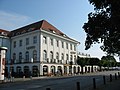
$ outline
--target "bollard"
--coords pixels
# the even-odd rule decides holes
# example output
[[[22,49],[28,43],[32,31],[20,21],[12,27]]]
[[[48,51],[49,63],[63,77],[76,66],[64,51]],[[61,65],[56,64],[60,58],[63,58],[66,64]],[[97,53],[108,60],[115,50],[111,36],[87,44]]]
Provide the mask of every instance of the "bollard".
[[[10,82],[12,82],[12,75],[10,78]]]
[[[115,72],[115,80],[117,80],[117,74]]]
[[[46,90],[52,90],[50,88],[46,88]]]
[[[118,71],[118,78],[120,78],[120,73]]]
[[[77,82],[76,84],[77,86],[77,90],[80,90],[80,82]]]
[[[14,82],[14,77],[12,77],[12,82]]]
[[[104,86],[106,84],[106,80],[105,76],[103,76],[103,80]]]
[[[4,82],[7,82],[7,80],[5,76],[4,78]]]
[[[32,76],[30,76],[30,80],[32,80]]]
[[[25,76],[23,76],[23,80],[25,81]]]
[[[112,82],[112,74],[110,74],[110,82]]]
[[[96,89],[96,81],[94,77],[93,80],[93,89]]]

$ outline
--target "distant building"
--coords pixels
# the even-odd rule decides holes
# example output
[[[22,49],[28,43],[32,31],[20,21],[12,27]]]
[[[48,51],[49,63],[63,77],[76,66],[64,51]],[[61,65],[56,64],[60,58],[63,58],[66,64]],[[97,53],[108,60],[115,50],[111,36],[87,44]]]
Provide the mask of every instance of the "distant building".
[[[78,52],[78,56],[81,57],[86,58],[90,58],[91,57],[90,54],[87,54],[82,52]]]

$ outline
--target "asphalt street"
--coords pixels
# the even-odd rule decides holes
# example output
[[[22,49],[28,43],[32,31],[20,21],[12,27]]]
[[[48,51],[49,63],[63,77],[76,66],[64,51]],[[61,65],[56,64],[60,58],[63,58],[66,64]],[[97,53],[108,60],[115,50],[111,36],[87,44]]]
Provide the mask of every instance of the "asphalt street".
[[[103,72],[92,73],[81,75],[71,76],[65,77],[67,76],[59,77],[50,77],[34,78],[31,80],[26,78],[25,80],[21,79],[17,80],[19,79],[15,79],[15,81],[13,82],[1,83],[0,86],[0,90],[46,90],[46,88],[50,88],[52,90],[77,90],[77,88],[76,83],[79,82],[80,82],[80,86],[81,90],[91,90],[93,87],[93,78],[95,78],[96,82],[96,86],[99,87],[102,85],[103,85],[103,75],[107,76],[106,77],[106,80],[109,81],[109,76],[111,73],[114,77],[115,73],[116,73],[120,72],[120,71],[108,71],[106,72],[107,71]]]

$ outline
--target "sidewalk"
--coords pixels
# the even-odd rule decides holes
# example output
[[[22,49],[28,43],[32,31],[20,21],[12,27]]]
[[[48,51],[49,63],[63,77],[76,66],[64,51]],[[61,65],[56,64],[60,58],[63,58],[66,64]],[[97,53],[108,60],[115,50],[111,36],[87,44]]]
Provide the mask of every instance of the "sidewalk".
[[[50,76],[52,77],[45,76],[41,76],[39,77],[35,77],[23,78],[25,77],[21,78],[10,78],[12,79],[5,78],[7,79],[2,82],[1,80],[0,83],[6,83],[17,82],[28,81],[40,79],[58,79],[59,78],[60,79],[65,78],[69,78],[74,76]],[[77,75],[76,74],[76,76],[77,76]]]
[[[98,86],[96,86],[96,89],[93,89],[91,85],[91,88],[88,89],[84,89],[84,90],[120,90],[120,77],[117,78],[117,80],[115,80],[115,77],[113,76],[113,79],[111,83],[108,77],[108,80],[106,80],[106,84],[104,85],[104,84],[98,85]],[[67,78],[67,77],[69,78],[74,76],[45,77],[44,75],[43,77],[32,77],[32,78],[14,78],[14,81],[13,82],[21,83],[25,81],[37,80],[36,79],[58,79],[59,78],[59,79],[61,78],[62,79],[62,78]],[[84,74],[84,75],[75,75],[75,76],[86,76],[86,75],[91,76],[91,75],[94,75],[95,73]],[[5,82],[4,85],[5,83],[12,83],[10,81],[8,81],[8,79],[6,80],[6,82]],[[113,73],[114,76],[114,73]],[[109,75],[108,76],[109,77]],[[106,79],[107,79],[107,78]]]
[[[19,82],[32,80],[39,79],[48,78],[50,77],[44,77],[46,76],[42,77],[37,77],[25,78],[10,78],[12,79],[5,78],[7,79],[2,82],[1,80],[0,83],[4,83],[15,82]]]

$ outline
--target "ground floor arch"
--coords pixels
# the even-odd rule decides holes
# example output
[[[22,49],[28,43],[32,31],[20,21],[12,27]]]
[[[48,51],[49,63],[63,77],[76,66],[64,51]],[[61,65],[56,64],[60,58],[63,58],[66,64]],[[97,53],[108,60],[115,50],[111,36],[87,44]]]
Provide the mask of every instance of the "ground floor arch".
[[[49,66],[45,65],[43,67],[43,76],[47,76],[48,74],[48,67]]]
[[[62,66],[58,66],[58,74],[62,75],[63,71],[62,68]]]
[[[80,67],[78,65],[77,70],[78,70],[77,73],[80,73]]]
[[[68,74],[67,70],[68,72],[67,66],[64,66],[64,75],[67,75]]]
[[[55,66],[51,66],[50,70],[51,68],[51,74],[54,75],[55,75],[56,69],[56,67]]]
[[[34,65],[32,64],[28,65],[30,64],[26,64],[20,65],[22,64],[18,64],[15,66],[6,66],[6,68],[5,72],[14,72],[16,78],[17,77],[24,77],[22,76],[28,77],[33,76],[35,77],[40,75],[41,76],[52,76],[63,75],[80,74],[82,68],[80,67],[82,66],[76,65],[71,65],[73,66],[68,65],[56,64],[34,64]],[[83,67],[83,71],[86,72],[91,72],[91,66],[89,65],[87,65]],[[94,66],[94,71],[97,71],[98,67],[99,66]],[[7,78],[8,75],[5,73]]]
[[[29,66],[24,66],[24,75],[25,77],[29,77],[31,75],[31,71],[29,70]]]
[[[39,73],[38,66],[34,66],[36,65],[32,66],[32,76],[39,76]]]
[[[76,74],[76,66],[74,66],[73,69],[73,73]]]

